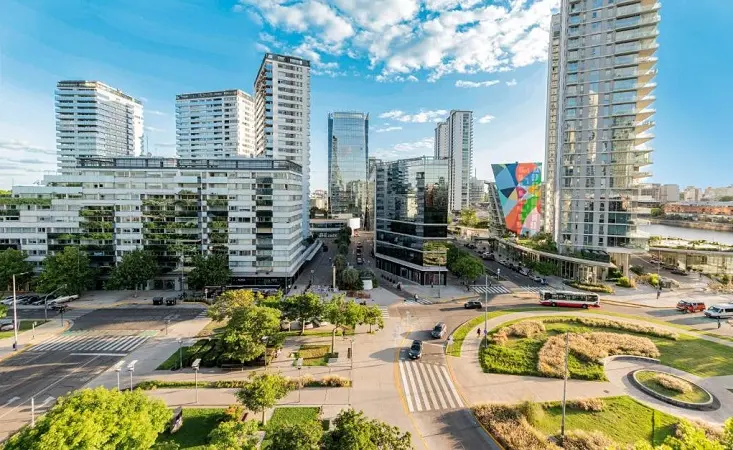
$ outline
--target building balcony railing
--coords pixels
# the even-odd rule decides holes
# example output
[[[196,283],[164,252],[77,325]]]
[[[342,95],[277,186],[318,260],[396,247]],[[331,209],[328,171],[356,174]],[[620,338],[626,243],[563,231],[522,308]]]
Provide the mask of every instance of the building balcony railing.
[[[651,4],[637,4],[618,7],[616,12],[617,18],[632,15],[639,14],[647,12],[657,11],[661,7],[661,3],[657,2]]]

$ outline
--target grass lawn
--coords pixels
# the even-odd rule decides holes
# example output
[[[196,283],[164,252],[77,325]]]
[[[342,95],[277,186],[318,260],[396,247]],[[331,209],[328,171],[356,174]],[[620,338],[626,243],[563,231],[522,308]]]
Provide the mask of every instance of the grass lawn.
[[[709,394],[702,389],[692,383],[686,382],[686,380],[678,379],[683,383],[690,387],[690,391],[685,393],[672,389],[670,389],[660,384],[657,380],[657,373],[650,371],[640,371],[635,374],[636,379],[646,387],[658,393],[671,398],[681,401],[693,403],[703,403],[711,399],[710,398]]]
[[[27,331],[32,329],[32,325],[34,321],[36,322],[36,327],[48,322],[44,320],[20,320],[19,325],[19,332]],[[12,329],[8,331],[4,331],[0,332],[0,339],[11,337],[15,334]]]
[[[300,349],[295,354],[295,358],[303,358],[303,366],[325,366],[327,365],[330,353],[330,345],[312,344],[301,345]]]
[[[652,340],[659,350],[661,363],[702,377],[716,376],[733,374],[733,360],[729,356],[733,349],[724,345],[707,341],[680,333],[678,340],[669,339],[608,328],[592,327],[574,323],[545,323],[547,333],[530,338],[512,338],[503,346],[492,344],[481,350],[480,362],[485,372],[521,375],[531,375],[540,376],[537,366],[539,352],[547,337],[567,331],[579,333],[597,331],[644,336]],[[571,378],[590,380],[606,380],[602,364],[580,360],[571,355],[569,366]],[[490,332],[490,336],[501,328],[527,319],[520,319],[503,324]],[[540,320],[548,317],[535,317],[531,320]]]
[[[632,444],[640,440],[650,441],[652,434],[652,409],[626,396],[603,398],[605,406],[603,411],[597,412],[592,412],[571,408],[566,409],[566,429],[570,430],[577,429],[588,431],[600,431],[619,443]],[[544,417],[539,418],[533,425],[548,435],[557,435],[560,431],[562,411],[560,402],[545,404]],[[680,420],[657,410],[654,414],[654,442],[658,445],[669,435],[673,432],[673,427]]]
[[[301,423],[312,421],[319,421],[325,432],[328,428],[328,420],[321,421],[320,416],[320,407],[276,407],[273,412],[272,416],[266,425],[266,429],[276,429],[286,424]],[[269,446],[269,442],[267,438],[267,434],[265,434],[265,439],[262,445],[263,450]]]
[[[158,366],[156,370],[178,370],[180,367],[180,361],[181,357],[177,349],[173,354],[162,363]],[[182,347],[182,357],[184,366],[194,353],[192,350],[193,347]]]
[[[223,415],[224,409],[216,408],[183,408],[183,424],[177,433],[173,434],[163,433],[158,437],[158,442],[166,442],[171,441],[175,442],[179,445],[181,450],[206,450],[208,446],[208,435],[218,424]]]
[[[222,332],[228,321],[220,321],[211,321],[195,336],[200,337],[207,337],[212,336],[221,332]]]

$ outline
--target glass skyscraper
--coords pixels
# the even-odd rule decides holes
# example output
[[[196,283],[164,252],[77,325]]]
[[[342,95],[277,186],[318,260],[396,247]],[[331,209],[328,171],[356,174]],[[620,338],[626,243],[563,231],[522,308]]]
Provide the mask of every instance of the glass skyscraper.
[[[331,214],[337,216],[358,217],[363,220],[367,203],[367,175],[368,147],[368,114],[359,112],[334,112],[329,114],[328,121],[328,176],[329,210]]]
[[[440,285],[446,282],[447,233],[448,217],[448,193],[449,161],[445,159],[436,159],[428,157],[421,157],[381,163],[377,166],[375,191],[376,225],[375,250],[376,264],[378,268],[408,280],[425,285]]]

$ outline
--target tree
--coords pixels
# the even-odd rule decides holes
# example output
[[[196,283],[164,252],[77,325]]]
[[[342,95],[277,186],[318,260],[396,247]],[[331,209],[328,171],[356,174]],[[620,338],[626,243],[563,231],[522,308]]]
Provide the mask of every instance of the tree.
[[[0,305],[0,318],[4,318],[7,314],[7,306],[5,305]]]
[[[401,433],[399,428],[392,426],[380,421],[367,418],[361,411],[357,412],[353,408],[341,412],[334,420],[334,429],[325,436],[323,442],[323,450],[340,450],[344,449],[355,450],[407,450],[412,449],[410,432]]]
[[[478,222],[477,214],[475,210],[471,208],[461,210],[460,214],[459,225],[467,227],[474,227]]]
[[[378,306],[372,305],[373,306],[364,307],[364,314],[363,312],[364,323],[369,324],[369,333],[372,333],[372,325],[377,325],[381,328],[385,327],[384,326],[384,321],[382,316],[382,312]]]
[[[340,282],[341,288],[347,290],[357,290],[362,289],[363,285],[361,279],[360,274],[358,270],[354,268],[345,268],[337,277]]]
[[[253,305],[255,301],[255,294],[250,290],[233,290],[227,291],[218,296],[216,300],[208,309],[208,316],[214,320],[221,322],[231,317],[237,309]]]
[[[67,397],[60,398],[56,405],[37,420],[35,427],[26,427],[7,441],[3,450],[89,449],[147,449],[153,445],[159,433],[163,431],[171,417],[171,412],[161,400],[151,398],[141,391],[123,392],[100,387],[92,390],[86,389],[77,391]]]
[[[16,285],[20,285],[24,284],[30,280],[33,274],[33,266],[30,262],[26,261],[26,256],[23,251],[9,248],[0,253],[0,293],[12,284],[12,276],[16,274]]]
[[[218,286],[225,285],[229,280],[232,274],[228,264],[228,256],[224,254],[215,253],[207,256],[197,255],[193,256],[192,261],[193,268],[189,273],[187,277],[187,281],[189,288],[196,290],[202,290],[207,286]]]
[[[358,323],[362,323],[364,319],[363,310],[355,301],[346,300],[343,295],[333,297],[330,301],[325,304],[324,310],[324,314],[328,321],[335,326],[332,335],[332,341],[331,352],[333,353],[335,346],[335,334],[338,329],[343,329],[344,326],[348,326],[355,327]]]
[[[718,200],[718,201],[723,202],[729,202],[733,201],[733,196],[729,195],[724,195],[726,196],[721,196]]]
[[[80,250],[79,246],[66,246],[63,251],[47,257],[43,263],[43,270],[38,278],[38,286],[41,291],[48,292],[58,289],[61,295],[70,295],[74,294],[78,295],[95,284],[96,271],[90,267],[90,260],[87,254]]]
[[[253,304],[235,309],[222,334],[221,338],[224,345],[222,356],[242,363],[252,360],[266,352],[266,346],[265,337],[271,337],[279,332],[280,320],[280,311],[272,308],[257,306]]]
[[[117,264],[110,273],[110,277],[105,286],[108,289],[132,289],[136,290],[143,286],[158,273],[158,268],[157,263],[153,255],[146,251],[141,249],[137,249],[124,255],[121,262]]]
[[[254,450],[257,448],[258,440],[255,434],[257,430],[257,424],[253,421],[246,421],[246,422],[231,420],[226,420],[218,425],[215,429],[210,432],[209,437],[210,450],[229,450],[233,449],[250,450]]]
[[[661,208],[651,208],[650,211],[650,215],[653,217],[660,217],[664,216],[664,210]]]
[[[729,450],[733,449],[733,441],[730,440],[733,432],[733,419],[729,418],[725,423],[722,435],[718,436],[710,435],[702,428],[684,420],[680,421],[676,426],[674,434],[667,436],[662,444],[655,447],[644,441],[637,442],[634,447],[635,450]]]
[[[346,259],[344,255],[339,254],[334,257],[333,263],[336,269],[337,274],[344,270],[346,268],[347,264]]]
[[[301,336],[305,329],[305,324],[317,318],[319,318],[323,311],[323,304],[319,296],[312,292],[308,292],[303,294],[291,296],[285,299],[283,303],[283,313],[290,319],[298,319],[301,324]]]
[[[272,407],[292,389],[292,385],[290,381],[282,375],[278,373],[265,373],[251,374],[249,381],[236,394],[238,400],[250,411],[262,413],[262,424],[265,425],[265,409]]]
[[[315,421],[292,423],[286,423],[285,425],[270,429],[267,434],[269,442],[268,450],[290,450],[294,449],[303,450],[320,450],[320,442],[323,436],[323,429],[320,423]]]
[[[459,258],[453,265],[452,272],[466,283],[472,282],[474,280],[479,276],[484,273],[485,267],[481,261],[471,255],[466,255]]]

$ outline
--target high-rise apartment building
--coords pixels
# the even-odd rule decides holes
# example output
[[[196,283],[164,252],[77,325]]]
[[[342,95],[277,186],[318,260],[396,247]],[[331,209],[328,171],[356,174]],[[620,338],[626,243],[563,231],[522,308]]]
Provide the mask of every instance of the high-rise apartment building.
[[[450,171],[449,176],[449,209],[454,212],[469,207],[470,201],[471,178],[473,171],[473,111],[464,111],[452,110],[446,121],[437,124],[435,129],[434,158],[448,158]]]
[[[550,38],[548,61],[547,100],[548,109],[546,119],[546,138],[545,173],[543,189],[543,200],[542,204],[544,208],[543,225],[545,232],[555,235],[555,221],[556,213],[554,200],[557,187],[556,171],[557,167],[558,125],[558,111],[560,88],[561,14],[554,14],[551,19]]]
[[[436,123],[434,143],[434,158],[439,159],[448,158],[449,154],[449,130],[448,121]]]
[[[447,159],[436,159],[428,157],[421,157],[380,163],[376,169],[376,180],[375,193],[376,215],[375,257],[377,268],[413,282],[425,285],[440,285],[446,283],[446,262],[448,245],[447,236],[448,210],[448,172],[449,165]]]
[[[546,153],[548,194],[546,212],[554,237],[562,251],[583,249],[607,251],[625,258],[619,263],[628,270],[628,254],[646,246],[647,237],[636,229],[636,200],[640,190],[640,181],[651,175],[645,169],[651,162],[654,94],[659,13],[659,4],[652,0],[621,1],[615,0],[563,0],[560,14],[553,17],[553,28],[550,38],[550,68],[547,143]]]
[[[250,95],[240,90],[221,91],[181,94],[176,96],[176,148],[179,158],[228,158],[240,156],[255,156],[254,129],[254,101]]]
[[[63,172],[76,168],[76,158],[89,157],[119,157],[140,155],[143,150],[143,109],[142,102],[119,90],[98,81],[61,81],[56,84],[55,104],[57,143],[57,157],[59,169]]]
[[[332,216],[339,217],[358,217],[364,220],[367,197],[368,128],[369,124],[368,114],[359,112],[333,112],[328,115],[328,163],[329,209]]]
[[[303,199],[309,198],[310,160],[310,61],[295,57],[268,53],[264,57],[254,84],[255,100],[255,152],[256,156],[293,161],[302,167],[302,179]],[[309,236],[309,219],[308,202],[304,200],[302,206],[302,238]]]

